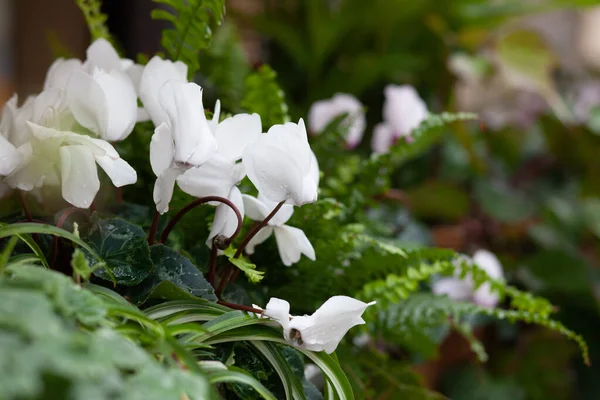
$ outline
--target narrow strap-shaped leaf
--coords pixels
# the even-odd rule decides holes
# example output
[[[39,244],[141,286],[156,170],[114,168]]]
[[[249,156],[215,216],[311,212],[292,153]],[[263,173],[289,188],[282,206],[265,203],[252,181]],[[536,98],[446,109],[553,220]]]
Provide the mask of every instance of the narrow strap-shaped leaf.
[[[217,315],[221,315],[231,310],[223,306],[200,299],[195,300],[179,300],[166,302],[149,308],[144,311],[150,319],[161,320],[179,313],[188,312],[195,312],[199,311]]]
[[[265,357],[275,370],[279,376],[283,384],[286,395],[286,399],[301,400],[305,400],[305,397],[302,384],[292,370],[284,357],[272,343],[257,341],[250,341],[251,344]]]
[[[263,385],[249,373],[239,368],[226,366],[220,362],[214,362],[201,362],[200,365],[205,373],[208,375],[209,382],[213,384],[234,382],[249,385],[261,395],[265,400],[276,400],[276,397]]]

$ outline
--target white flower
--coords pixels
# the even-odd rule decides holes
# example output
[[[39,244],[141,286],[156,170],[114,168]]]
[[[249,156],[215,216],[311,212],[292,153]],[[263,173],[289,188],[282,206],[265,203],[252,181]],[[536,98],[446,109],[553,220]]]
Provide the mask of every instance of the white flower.
[[[25,117],[25,124],[31,139],[18,147],[24,157],[19,166],[5,180],[9,186],[27,191],[44,186],[60,186],[63,198],[76,207],[86,208],[90,206],[99,188],[96,163],[105,171],[116,187],[134,183],[137,179],[136,172],[125,161],[121,159],[115,149],[106,141],[75,133],[71,131],[74,125],[74,119],[66,106],[65,91],[58,89],[50,89],[43,92],[33,100],[31,106],[22,112],[27,113],[23,117],[14,119],[21,121]],[[18,127],[19,123],[12,125]],[[23,135],[20,131],[15,133]]]
[[[428,116],[428,110],[426,105],[412,86],[408,85],[387,85],[384,91],[385,95],[385,100],[383,110],[383,122],[379,124],[375,127],[372,143],[372,148],[375,153],[384,153],[388,151],[390,146],[398,139],[403,136],[409,136],[413,130],[419,126]]]
[[[82,62],[78,59],[70,59],[58,58],[51,65],[46,74],[44,85],[44,90],[53,89],[65,89],[70,78],[73,73],[79,71],[83,71],[84,69]]]
[[[217,152],[204,164],[197,168],[191,168],[177,179],[179,187],[185,192],[196,197],[215,196],[225,197],[235,205],[243,216],[244,212],[244,205],[241,192],[236,185],[246,176],[243,164],[236,162],[241,159],[244,149],[259,138],[262,132],[260,116],[256,114],[239,114],[218,123],[218,109],[214,115],[212,128],[217,144]],[[229,237],[235,232],[238,222],[235,212],[226,204],[216,203],[217,207],[213,224],[207,242],[210,246],[215,235],[223,235]]]
[[[341,126],[347,130],[346,140],[348,147],[353,148],[359,144],[362,138],[366,125],[366,119],[363,106],[358,99],[353,96],[348,94],[339,93],[330,99],[315,102],[311,107],[309,113],[309,128],[312,134],[319,134],[333,120],[340,115],[347,114]]]
[[[76,119],[80,124],[105,140],[110,141],[120,141],[124,139],[133,131],[137,118],[137,96],[133,85],[128,77],[122,72],[118,70],[103,70],[97,68],[90,74],[80,71],[74,71],[68,82],[67,89],[67,102],[70,109]]]
[[[162,106],[160,99],[160,95],[161,89],[166,82],[172,80],[176,80],[182,83],[187,83],[187,65],[181,61],[173,62],[169,60],[164,60],[155,55],[147,64],[144,68],[141,74],[139,84],[139,96],[150,118],[157,128],[161,123],[168,121],[169,117]],[[203,111],[203,109],[197,109],[196,112]]]
[[[306,130],[303,120],[300,119],[299,124],[287,123],[283,125],[274,125],[254,143],[246,147],[243,156],[243,162],[249,178],[259,191],[268,199],[275,202],[289,201],[298,206],[316,201],[319,181],[319,172],[317,160],[308,143]]]
[[[434,294],[441,295],[446,295],[454,300],[465,301],[470,300],[477,304],[486,307],[492,307],[496,306],[499,300],[498,294],[492,291],[489,283],[482,284],[479,288],[475,289],[473,280],[471,276],[467,276],[464,280],[457,277],[447,278],[441,279],[433,284],[432,290]],[[481,268],[493,279],[503,279],[503,272],[501,264],[494,254],[486,250],[477,250],[472,258],[472,262]]]
[[[343,337],[352,327],[366,323],[361,316],[368,306],[375,304],[375,302],[367,303],[345,296],[334,296],[329,299],[316,311],[310,316],[289,316],[290,305],[287,301],[275,298],[271,298],[264,311],[264,315],[279,322],[283,328],[284,338],[294,346],[311,351],[324,351],[329,354],[334,352]]]
[[[265,227],[260,230],[250,241],[246,247],[247,254],[253,254],[255,246],[263,242],[274,232],[280,256],[284,265],[289,266],[299,261],[302,254],[306,255],[310,259],[314,261],[316,258],[314,248],[302,230],[285,224],[291,217],[293,213],[293,206],[288,204],[284,204],[268,223]],[[259,192],[258,199],[247,195],[243,195],[244,208],[248,217],[257,221],[261,221],[265,219],[277,205],[277,203],[272,202]]]
[[[217,144],[206,119],[202,102],[202,88],[194,83],[184,83],[178,80],[171,80],[162,86],[159,96],[159,101],[163,111],[167,116],[167,121],[160,124],[155,130],[150,147],[150,160],[153,171],[158,178],[154,188],[154,199],[158,212],[163,213],[167,212],[169,203],[172,197],[175,182],[178,177],[192,167],[199,167],[209,160],[216,150]]]

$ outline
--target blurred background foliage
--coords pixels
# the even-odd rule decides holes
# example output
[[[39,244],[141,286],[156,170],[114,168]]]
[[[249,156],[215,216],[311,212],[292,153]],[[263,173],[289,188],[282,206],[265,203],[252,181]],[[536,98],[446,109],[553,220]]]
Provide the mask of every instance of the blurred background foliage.
[[[591,368],[582,364],[576,346],[544,328],[493,320],[481,312],[467,321],[472,328],[466,330],[447,316],[462,312],[454,304],[426,293],[404,300],[377,316],[370,330],[382,333],[360,346],[339,346],[339,358],[353,384],[356,398],[391,399],[591,399],[600,397],[600,340],[596,337],[600,326],[600,241],[600,20],[599,1],[585,0],[229,0],[226,23],[214,31],[212,44],[199,56],[195,80],[205,88],[207,108],[219,97],[226,112],[259,111],[265,129],[276,123],[307,116],[310,104],[340,92],[354,94],[366,107],[368,126],[360,147],[346,150],[336,121],[310,143],[318,156],[323,174],[320,203],[296,210],[291,223],[320,240],[314,243],[319,262],[315,264],[304,259],[292,269],[283,268],[272,240],[251,261],[268,270],[261,288],[239,281],[226,292],[228,301],[263,304],[269,296],[279,295],[309,312],[329,294],[360,294],[367,281],[386,276],[392,267],[405,269],[416,256],[408,255],[404,261],[371,243],[360,243],[365,233],[406,249],[435,246],[468,253],[483,247],[498,255],[512,286],[543,296],[557,305],[557,319],[583,336],[590,346]],[[371,156],[371,130],[381,119],[384,86],[391,83],[414,85],[432,112],[476,112],[481,120],[439,128],[432,140],[436,145],[391,163],[398,167],[387,182],[377,180],[377,164],[369,171],[361,161]],[[138,169],[139,183],[122,191],[128,201],[150,207],[121,205],[116,214],[146,225],[151,206],[145,186],[154,179],[146,158],[151,126],[138,125],[136,134],[118,147],[124,158],[147,169]],[[214,209],[196,208],[171,236],[172,247],[185,250],[200,269],[207,267],[206,229]],[[136,35],[122,27],[127,25],[124,1],[104,1],[109,27],[128,56],[142,60],[153,52],[130,39]],[[482,364],[476,357],[478,340],[484,343],[490,360]],[[191,198],[176,192],[171,209],[181,209]],[[351,266],[359,274],[334,279],[339,268]],[[432,258],[444,259],[446,250],[438,250]],[[386,190],[397,195],[372,199]],[[430,325],[422,325],[426,314]]]

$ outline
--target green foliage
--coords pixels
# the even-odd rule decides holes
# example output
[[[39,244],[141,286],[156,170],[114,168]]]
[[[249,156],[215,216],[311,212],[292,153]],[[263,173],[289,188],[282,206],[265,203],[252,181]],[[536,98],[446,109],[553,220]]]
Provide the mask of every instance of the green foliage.
[[[102,38],[112,42],[113,40],[111,35],[106,25],[107,16],[101,12],[102,0],[75,0],[75,2],[80,9],[86,21],[92,40],[94,40]]]
[[[153,10],[151,15],[153,19],[168,22],[173,26],[163,30],[161,44],[170,59],[182,61],[188,65],[188,76],[192,79],[200,67],[199,62],[199,53],[209,47],[212,36],[212,30],[211,25],[221,23],[225,13],[225,7],[224,0],[188,0],[184,1],[172,0],[152,0],[166,7],[166,9],[157,8]]]
[[[263,278],[264,272],[256,270],[256,265],[250,262],[244,257],[235,257],[236,249],[230,247],[224,251],[224,255],[228,258],[229,262],[244,272],[249,280],[254,283],[260,282]]]
[[[261,120],[265,131],[273,125],[288,122],[290,119],[284,93],[277,82],[275,71],[267,65],[263,65],[256,71],[247,76],[245,83],[245,93],[240,106],[249,112],[261,114]]]
[[[118,284],[131,286],[138,284],[150,275],[153,269],[153,265],[150,255],[150,250],[144,230],[140,227],[118,218],[110,219],[100,219],[96,217],[87,235],[86,240],[94,250],[106,263],[107,270],[111,272]],[[106,270],[97,269],[94,274],[104,279],[109,279]]]

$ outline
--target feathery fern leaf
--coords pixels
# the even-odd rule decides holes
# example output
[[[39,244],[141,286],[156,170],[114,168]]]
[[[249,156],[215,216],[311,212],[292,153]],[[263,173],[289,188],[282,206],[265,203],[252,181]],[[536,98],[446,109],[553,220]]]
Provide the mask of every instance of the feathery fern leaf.
[[[94,40],[101,38],[103,38],[113,43],[112,37],[106,25],[107,16],[101,12],[102,0],[74,0],[82,12],[88,26],[93,41]]]
[[[249,112],[258,113],[261,117],[263,125],[263,129],[267,129],[272,125],[284,123],[289,121],[288,109],[283,92],[276,79],[277,75],[273,69],[267,65],[263,65],[256,71],[252,73],[246,78],[245,87],[245,95],[240,105]]]
[[[224,0],[152,0],[155,2],[164,5],[166,9],[154,9],[151,15],[152,19],[166,21],[172,24],[172,28],[167,28],[162,31],[161,43],[170,59],[182,61],[188,65],[188,75],[191,79],[199,69],[199,52],[209,47],[212,36],[211,23],[218,25],[222,22],[225,12]]]

